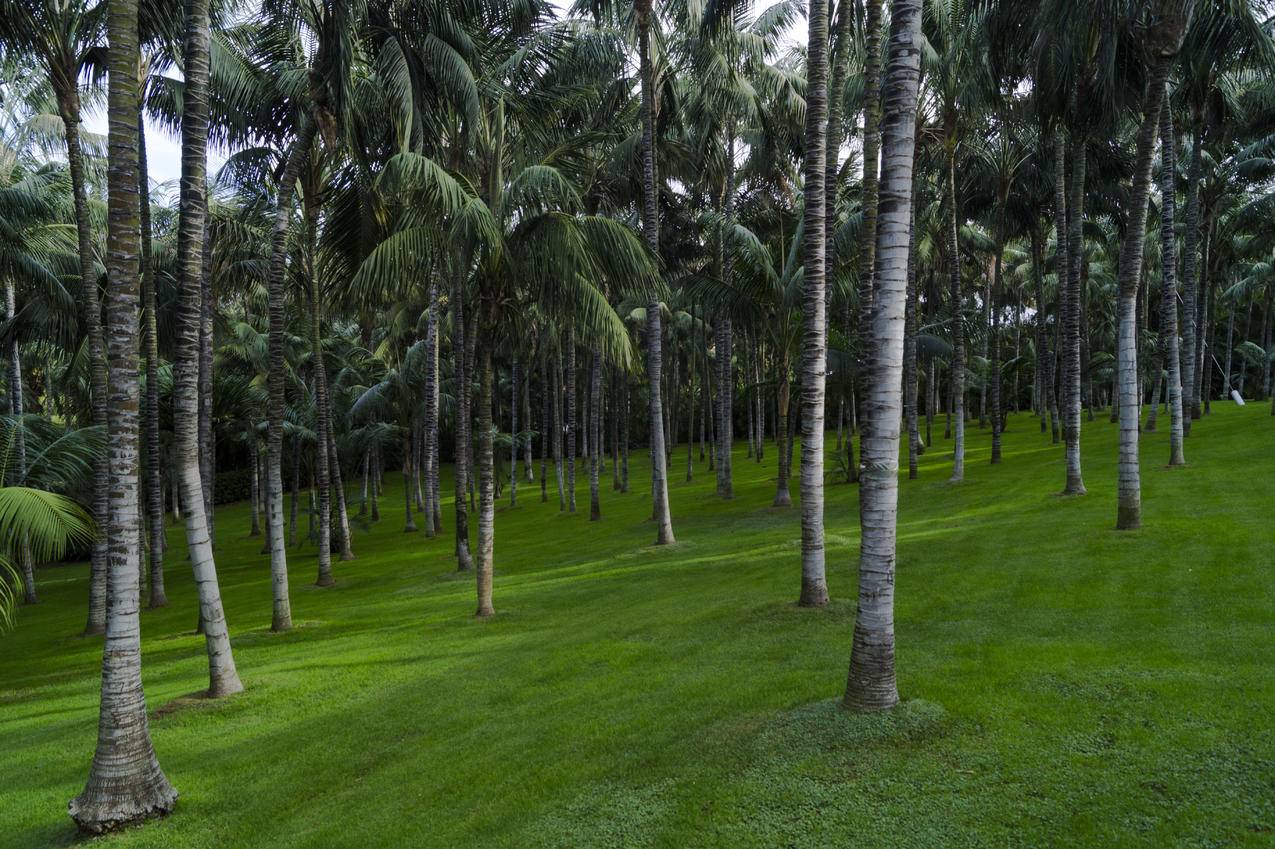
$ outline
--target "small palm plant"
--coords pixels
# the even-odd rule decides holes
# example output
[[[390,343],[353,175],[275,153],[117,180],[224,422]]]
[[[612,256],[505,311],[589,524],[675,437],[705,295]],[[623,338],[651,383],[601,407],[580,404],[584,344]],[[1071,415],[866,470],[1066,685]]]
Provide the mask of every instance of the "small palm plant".
[[[0,634],[12,628],[16,619],[17,587],[24,583],[29,587],[34,578],[30,569],[19,572],[18,563],[57,560],[74,547],[90,543],[95,527],[87,512],[72,498],[44,487],[71,488],[89,477],[94,452],[101,438],[89,429],[54,433],[50,424],[35,417],[0,417],[0,524]],[[19,450],[29,452],[24,464],[14,462]],[[17,473],[25,465],[24,473]]]

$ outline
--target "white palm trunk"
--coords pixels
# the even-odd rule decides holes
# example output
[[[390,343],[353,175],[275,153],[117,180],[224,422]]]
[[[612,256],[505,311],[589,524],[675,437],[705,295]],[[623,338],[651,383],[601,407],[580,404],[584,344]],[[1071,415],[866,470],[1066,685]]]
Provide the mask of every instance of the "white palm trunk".
[[[493,615],[492,593],[494,546],[494,445],[492,429],[493,368],[490,345],[485,343],[480,354],[480,384],[477,415],[478,437],[479,492],[477,541],[478,554],[476,571],[477,593],[477,617],[487,617]]]
[[[1119,334],[1117,358],[1119,393],[1119,440],[1117,489],[1118,493],[1117,529],[1126,530],[1141,527],[1141,513],[1139,453],[1140,400],[1137,353],[1137,305],[1145,241],[1146,222],[1153,154],[1160,124],[1160,110],[1165,97],[1165,83],[1185,27],[1185,21],[1175,38],[1171,33],[1176,24],[1171,18],[1168,23],[1158,23],[1152,27],[1149,36],[1161,52],[1153,58],[1145,100],[1143,117],[1137,134],[1135,162],[1125,237],[1120,251],[1118,316]],[[1171,5],[1179,0],[1164,0],[1161,5]]]
[[[864,398],[860,485],[861,551],[859,569],[859,597],[844,705],[855,710],[885,710],[897,704],[893,600],[896,548],[898,468],[902,398],[903,349],[912,198],[912,178],[921,51],[921,0],[894,0],[887,68],[883,90],[882,153],[870,356]]]
[[[822,606],[828,603],[825,566],[823,469],[826,367],[825,216],[825,177],[828,50],[828,0],[810,0],[808,18],[809,35],[804,156],[804,278],[802,348],[802,437],[800,479],[802,549],[802,572],[800,606]]]
[[[1170,466],[1184,465],[1183,401],[1177,302],[1175,212],[1176,179],[1175,174],[1176,152],[1172,112],[1166,98],[1161,117],[1161,157],[1162,163],[1161,186],[1161,257],[1162,275],[1160,309],[1160,332],[1162,343],[1164,369],[1167,374],[1167,402],[1170,418]],[[1158,404],[1160,379],[1157,379],[1155,396],[1152,403],[1148,427]]]
[[[182,497],[186,504],[185,527],[188,550],[199,596],[200,614],[209,663],[209,696],[218,697],[240,692],[243,688],[236,670],[221,599],[207,512],[206,488],[199,460],[201,441],[199,430],[200,406],[200,335],[204,309],[203,288],[206,229],[206,155],[208,124],[208,71],[210,35],[207,0],[195,0],[187,4],[186,61],[182,131],[182,169],[178,242],[179,296],[173,402],[176,463]]]
[[[107,268],[108,278],[108,322],[110,367],[108,385],[109,535],[108,586],[97,745],[85,789],[67,805],[70,815],[84,831],[99,833],[171,811],[177,795],[161,769],[151,741],[141,674],[140,603],[140,534],[138,329],[140,235],[137,168],[138,51],[137,2],[112,0],[108,14],[110,89]]]
[[[1064,389],[1062,399],[1064,408],[1062,412],[1066,475],[1064,495],[1082,495],[1086,493],[1082,472],[1080,439],[1081,433],[1081,290],[1082,266],[1084,261],[1083,244],[1084,190],[1086,166],[1086,147],[1084,138],[1073,138],[1071,146],[1072,180],[1067,212],[1068,270],[1066,285],[1067,293],[1062,320]]]
[[[949,155],[947,173],[947,188],[950,210],[947,230],[949,275],[952,316],[952,338],[953,348],[951,374],[951,414],[953,434],[953,466],[949,481],[959,482],[964,480],[965,428],[965,361],[966,357],[963,316],[962,312],[963,294],[961,283],[956,196],[955,157],[954,151]]]

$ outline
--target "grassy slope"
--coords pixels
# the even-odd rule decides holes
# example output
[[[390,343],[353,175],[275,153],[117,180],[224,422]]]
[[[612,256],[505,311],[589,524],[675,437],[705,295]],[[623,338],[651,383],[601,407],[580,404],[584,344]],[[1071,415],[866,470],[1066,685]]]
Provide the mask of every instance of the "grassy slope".
[[[944,442],[922,460],[922,480],[903,483],[898,595],[899,675],[906,706],[887,717],[851,717],[835,709],[849,655],[857,523],[854,487],[829,487],[830,610],[795,609],[799,573],[797,512],[771,510],[773,447],[762,467],[736,454],[736,500],[721,504],[706,470],[684,484],[684,448],[675,453],[672,499],[678,545],[653,549],[644,463],[635,458],[632,494],[618,496],[605,478],[602,524],[587,521],[587,476],[581,476],[581,514],[562,515],[524,483],[518,508],[498,514],[496,619],[474,622],[472,579],[452,572],[451,540],[402,535],[401,489],[390,488],[379,527],[356,534],[357,562],[337,565],[337,588],[313,589],[313,548],[292,552],[294,632],[270,635],[269,571],[241,507],[218,511],[219,565],[245,693],[222,703],[176,701],[204,686],[205,660],[179,531],[168,554],[170,609],[143,613],[146,687],[160,759],[182,796],[174,817],[107,839],[119,847],[380,847],[1270,846],[1275,839],[1275,652],[1270,537],[1275,488],[1269,449],[1275,423],[1262,406],[1218,405],[1187,442],[1188,469],[1165,471],[1166,432],[1144,438],[1144,531],[1114,533],[1115,428],[1102,417],[1085,430],[1087,498],[1061,500],[1062,457],[1024,416],[1013,420],[1002,467],[988,466],[989,432],[972,429],[967,483],[949,486]],[[99,641],[81,639],[87,570],[75,565],[41,572],[43,605],[22,611],[19,629],[0,643],[0,846],[28,849],[74,841],[64,804],[83,784],[95,737]]]

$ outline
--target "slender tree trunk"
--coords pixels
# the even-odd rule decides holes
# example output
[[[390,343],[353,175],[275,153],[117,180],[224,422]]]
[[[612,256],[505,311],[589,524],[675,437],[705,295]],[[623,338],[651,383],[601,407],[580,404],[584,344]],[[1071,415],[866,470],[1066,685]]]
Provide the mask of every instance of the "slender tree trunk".
[[[828,15],[828,0],[809,0],[806,110],[803,165],[804,179],[804,276],[802,347],[802,402],[801,509],[802,548],[801,606],[823,606],[829,603],[825,570],[823,481],[824,417],[826,372],[825,211]]]
[[[718,454],[716,468],[717,496],[728,499],[733,498],[733,488],[731,456],[733,445],[733,409],[732,393],[734,380],[733,376],[732,325],[729,317],[723,316],[718,319],[715,344],[719,374],[718,379]],[[730,267],[728,262],[722,268]]]
[[[551,386],[547,364],[547,354],[541,353],[541,392],[542,396],[540,478],[541,500],[545,504],[548,500],[548,486],[547,463],[550,452],[550,441],[553,427],[550,406],[552,395]]]
[[[653,295],[647,308],[647,373],[649,388],[650,457],[652,469],[653,518],[657,528],[656,545],[675,543],[669,504],[667,480],[667,458],[664,435],[664,416],[661,394],[663,373],[661,308],[658,298]],[[652,0],[634,0],[640,71],[642,139],[641,146],[642,174],[642,210],[643,232],[648,249],[655,258],[659,256],[659,227],[655,147],[655,108],[656,88],[650,50]]]
[[[510,385],[511,391],[511,439],[510,462],[510,507],[516,506],[518,475],[518,426],[519,404],[518,390],[521,379],[521,370],[519,361],[515,358],[512,365]]]
[[[567,331],[566,356],[565,422],[567,477],[566,491],[569,512],[576,513],[576,487],[575,464],[577,451],[576,440],[577,429],[576,414],[577,385],[576,376],[576,357],[574,328],[569,326]]]
[[[881,45],[883,0],[865,0],[863,95],[864,129],[862,142],[863,158],[863,173],[861,186],[862,208],[862,223],[859,265],[859,327],[869,327],[874,297],[875,253],[877,245],[876,233],[878,214],[878,164],[881,141]],[[839,153],[840,139],[839,134],[828,139],[825,154],[825,161],[834,164]],[[825,225],[827,245],[831,245],[831,229]],[[825,208],[825,215],[832,216],[836,210],[830,205]],[[830,121],[836,114],[837,106],[829,106]],[[833,88],[835,101],[840,102],[840,91]],[[825,184],[825,197],[834,197]],[[835,164],[828,168],[828,173],[835,173]]]
[[[336,497],[336,505],[337,529],[339,534],[340,560],[348,562],[355,559],[352,549],[352,544],[344,484],[333,424],[334,420],[331,409],[331,398],[329,393],[328,437],[327,442],[329,457],[331,488]]]
[[[1192,147],[1185,190],[1183,270],[1182,363],[1181,367],[1184,396],[1183,436],[1190,436],[1191,420],[1199,418],[1197,366],[1197,309],[1198,297],[1197,284],[1200,188],[1202,167],[1202,135],[1198,115],[1193,126]]]
[[[269,321],[268,350],[267,497],[273,597],[272,631],[289,630],[292,626],[287,567],[287,553],[283,522],[283,490],[282,465],[283,418],[286,404],[284,347],[287,330],[285,282],[288,258],[288,237],[295,186],[315,134],[314,124],[303,119],[296,139],[292,142],[283,176],[278,186],[268,282]],[[299,473],[294,439],[294,476],[292,514],[289,538],[296,545],[297,477]]]
[[[318,567],[315,585],[319,587],[334,586],[331,564],[331,468],[328,444],[331,423],[330,419],[325,360],[323,350],[322,303],[319,283],[311,254],[314,243],[314,231],[317,221],[317,207],[312,204],[312,198],[308,197],[304,201],[306,225],[306,268],[309,278],[311,349],[311,365],[314,383],[316,416],[315,477],[318,505]],[[410,489],[406,467],[404,478],[405,488]],[[407,521],[412,522],[410,507]]]
[[[1062,395],[1063,407],[1063,434],[1066,464],[1066,479],[1064,495],[1082,495],[1086,493],[1081,468],[1080,440],[1081,424],[1081,309],[1083,250],[1084,191],[1086,162],[1086,147],[1084,138],[1072,139],[1070,154],[1072,163],[1071,188],[1067,211],[1068,270],[1066,287],[1067,291],[1062,325],[1065,389]]]
[[[790,434],[787,425],[790,413],[790,383],[788,354],[786,350],[781,353],[776,376],[777,408],[776,457],[777,469],[776,492],[772,502],[773,507],[791,507],[790,483],[792,450],[789,444]]]
[[[947,171],[947,190],[949,205],[949,220],[947,230],[949,274],[952,316],[951,320],[953,348],[951,372],[951,389],[950,424],[954,425],[953,466],[950,482],[961,482],[964,478],[965,428],[965,345],[964,320],[962,312],[963,294],[961,287],[955,166],[955,146],[948,154]]]
[[[168,606],[164,582],[164,555],[166,543],[160,445],[157,308],[156,289],[152,246],[149,183],[143,115],[140,111],[138,117],[139,191],[139,200],[142,258],[143,316],[143,349],[146,361],[146,381],[144,439],[146,454],[146,502],[149,520],[150,546],[150,574],[148,607],[154,609]]]
[[[1162,172],[1161,177],[1161,263],[1162,275],[1160,305],[1160,330],[1162,359],[1167,375],[1167,397],[1170,419],[1170,466],[1184,465],[1184,425],[1177,308],[1175,210],[1176,177],[1175,172],[1176,159],[1175,138],[1171,107],[1167,102],[1162,106],[1160,123]],[[1150,430],[1158,398],[1154,398],[1148,424]],[[1157,388],[1161,380],[1157,374]]]
[[[25,437],[23,380],[18,338],[15,334],[9,342],[9,388],[11,412],[15,422],[13,446],[15,467],[12,480],[18,485],[24,485],[27,472],[27,462]],[[25,540],[19,544],[18,556],[22,573],[23,593],[23,604],[30,605],[38,603],[33,559],[29,544]],[[16,296],[12,280],[6,280],[5,286],[6,302],[6,317],[11,324],[16,316]]]
[[[480,364],[480,380],[478,413],[479,507],[477,543],[478,547],[478,562],[476,571],[477,593],[476,617],[487,617],[493,615],[492,592],[494,541],[494,448],[492,421],[493,373],[490,344],[481,345]]]
[[[56,80],[59,110],[63,120],[75,213],[80,278],[89,354],[89,377],[91,420],[93,425],[105,430],[107,426],[107,370],[98,282],[96,278],[92,229],[79,124],[81,104],[76,80],[60,83]],[[93,461],[92,514],[97,531],[92,545],[88,613],[84,635],[98,635],[106,632],[108,572],[108,461],[106,452],[99,452]],[[135,68],[130,74],[137,76]]]
[[[208,491],[199,462],[200,452],[210,453],[211,436],[201,433],[201,343],[206,305],[205,281],[206,231],[206,154],[208,123],[208,93],[210,29],[208,0],[186,0],[185,84],[182,129],[182,170],[178,237],[179,299],[175,349],[173,403],[175,447],[183,500],[186,504],[185,526],[188,550],[199,595],[201,627],[205,637],[209,666],[209,695],[216,698],[243,690],[236,670],[220,593],[207,512]]]
[[[467,335],[463,277],[457,274],[452,297],[454,334],[453,347],[457,390],[456,394],[455,459],[454,463],[455,551],[458,571],[468,571],[473,565],[469,547],[468,516],[465,497],[470,475],[468,464],[471,440],[470,427],[469,382],[470,378],[466,360],[469,343]]]
[[[594,430],[593,438],[589,441],[590,453],[590,521],[597,521],[601,519],[599,480],[599,466],[602,454],[602,447],[599,439],[601,428],[598,421],[600,417],[602,404],[601,355],[596,351],[593,356],[591,379],[590,401],[592,408],[590,417]]]
[[[917,100],[920,74],[921,0],[894,0],[886,80],[883,90],[882,167],[872,335],[873,344],[865,390],[865,412],[861,445],[863,468],[860,479],[861,554],[859,568],[859,595],[851,659],[844,702],[848,708],[861,711],[888,709],[897,704],[893,608],[896,538],[902,366]]]
[[[1118,315],[1119,331],[1117,363],[1119,390],[1119,414],[1118,507],[1117,530],[1137,529],[1141,524],[1140,474],[1138,453],[1140,416],[1139,405],[1137,348],[1137,300],[1145,242],[1146,220],[1154,150],[1160,124],[1160,112],[1165,93],[1165,81],[1170,69],[1170,56],[1154,59],[1145,98],[1144,115],[1137,135],[1135,161],[1126,231],[1120,254]]]
[[[553,444],[555,471],[560,512],[565,512],[567,503],[566,498],[563,452],[563,437],[564,423],[562,382],[563,368],[561,346],[555,351],[553,382],[553,410],[554,414],[553,429],[554,433]]]
[[[916,210],[913,204],[909,228],[909,250],[906,275],[906,298],[904,315],[905,323],[903,333],[903,412],[908,434],[908,479],[916,479],[918,475],[918,458],[920,454],[917,404],[918,395],[917,343],[916,336],[918,321],[918,299],[916,275],[915,224]],[[916,196],[916,188],[914,184],[910,195]],[[913,175],[920,172],[913,164]]]
[[[291,469],[290,508],[288,545],[295,548],[298,544],[298,525],[300,477],[300,462],[301,452],[297,437],[294,436],[291,442]]]
[[[108,217],[107,249],[109,350],[111,360],[107,438],[109,465],[109,535],[108,606],[102,664],[102,682],[97,743],[86,786],[68,805],[69,814],[82,830],[96,834],[171,811],[177,796],[160,767],[151,741],[141,674],[140,599],[138,407],[140,400],[138,373],[139,242],[140,237],[137,159],[138,69],[138,11],[136,0],[111,0],[108,8],[109,120]]]
[[[260,513],[259,509],[260,487],[258,476],[258,470],[257,449],[255,441],[250,440],[248,445],[251,465],[250,488],[251,512],[250,536],[257,536],[261,535]]]

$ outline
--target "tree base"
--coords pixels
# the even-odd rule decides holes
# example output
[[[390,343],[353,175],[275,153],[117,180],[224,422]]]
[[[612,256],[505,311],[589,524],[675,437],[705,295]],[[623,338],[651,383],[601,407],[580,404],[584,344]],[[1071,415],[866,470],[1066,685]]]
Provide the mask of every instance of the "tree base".
[[[143,822],[148,819],[165,816],[172,811],[178,795],[156,765],[152,775],[143,787],[133,788],[122,786],[125,782],[97,782],[90,776],[90,786],[68,803],[68,813],[83,833],[98,835]]]

